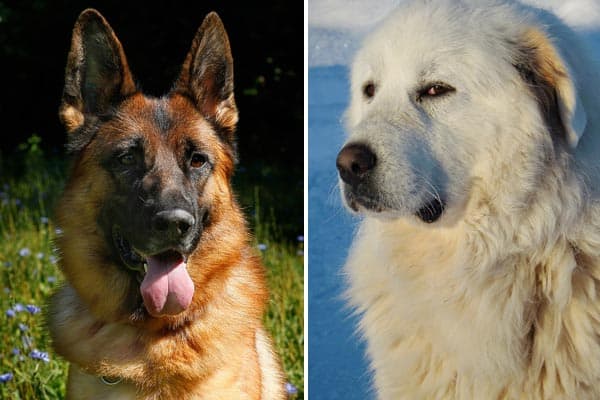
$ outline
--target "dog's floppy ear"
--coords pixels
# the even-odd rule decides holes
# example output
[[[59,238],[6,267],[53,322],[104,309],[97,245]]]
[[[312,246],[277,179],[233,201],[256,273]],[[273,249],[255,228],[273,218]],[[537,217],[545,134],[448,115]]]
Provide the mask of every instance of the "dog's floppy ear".
[[[79,15],[73,30],[71,46],[68,56],[65,77],[65,83],[59,115],[68,132],[72,132],[83,125],[86,118],[93,114],[100,114],[107,111],[113,104],[136,91],[135,85],[124,54],[122,46],[111,28],[101,14],[93,9],[86,9]]]
[[[577,88],[567,65],[547,35],[536,28],[530,28],[525,32],[520,43],[520,50],[515,65],[523,78],[530,86],[537,97],[547,122],[553,133],[562,134],[570,148],[575,148],[586,127],[587,119],[583,105],[577,93]]]
[[[190,97],[204,117],[213,122],[218,128],[220,133],[228,143],[233,143],[233,135],[238,118],[238,114],[234,98],[233,63],[228,36],[220,19],[216,13],[212,12],[207,15],[193,40],[191,48],[186,57],[179,76],[176,82],[174,90]]]

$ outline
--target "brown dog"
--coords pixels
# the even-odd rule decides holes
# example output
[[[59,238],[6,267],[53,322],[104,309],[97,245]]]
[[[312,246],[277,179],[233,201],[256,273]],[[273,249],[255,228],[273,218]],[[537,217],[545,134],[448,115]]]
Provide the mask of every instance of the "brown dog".
[[[79,17],[74,28],[60,115],[69,135],[68,147],[75,156],[74,166],[57,210],[57,221],[63,232],[56,240],[62,256],[62,267],[68,283],[51,298],[49,326],[56,351],[71,362],[67,399],[280,399],[284,397],[283,373],[261,321],[268,297],[262,264],[250,246],[246,224],[229,185],[235,160],[234,131],[238,116],[233,94],[233,68],[228,37],[217,14],[208,14],[193,41],[173,90],[163,98],[150,98],[137,91],[121,45],[105,19],[95,10],[85,10]]]

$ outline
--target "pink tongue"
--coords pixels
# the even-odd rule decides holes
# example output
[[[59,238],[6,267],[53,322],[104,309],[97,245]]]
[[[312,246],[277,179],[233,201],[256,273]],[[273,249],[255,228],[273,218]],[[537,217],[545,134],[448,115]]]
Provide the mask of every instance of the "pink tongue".
[[[183,311],[190,305],[194,291],[194,285],[187,271],[185,262],[181,259],[175,260],[165,260],[155,257],[147,257],[147,272],[141,284],[140,289],[146,309],[152,316],[157,317],[164,315],[175,315]]]

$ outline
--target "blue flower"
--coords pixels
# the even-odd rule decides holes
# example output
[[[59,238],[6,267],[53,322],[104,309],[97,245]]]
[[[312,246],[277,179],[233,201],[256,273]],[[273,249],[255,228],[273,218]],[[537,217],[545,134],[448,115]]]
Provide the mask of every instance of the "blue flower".
[[[26,257],[30,255],[31,253],[30,249],[26,247],[25,247],[21,249],[20,249],[18,253],[21,257]]]
[[[50,361],[50,359],[48,353],[40,351],[36,349],[35,349],[31,351],[29,355],[30,358],[40,360],[46,362],[46,363]]]
[[[40,260],[44,258],[44,254],[43,252],[39,252],[36,254],[36,258]]]
[[[26,307],[27,311],[28,311],[32,314],[36,314],[40,312],[41,310],[38,306],[31,304],[27,304]]]
[[[8,309],[6,312],[6,315],[11,318],[16,316],[16,312],[12,309]]]
[[[288,395],[294,395],[298,393],[298,389],[292,384],[290,382],[286,382],[285,387],[286,391]]]
[[[299,235],[298,237],[297,235],[297,241],[300,242],[304,242],[304,237],[303,235]]]
[[[265,251],[267,249],[267,245],[263,243],[261,243],[257,245],[258,249],[262,251]]]
[[[55,228],[55,233],[57,236],[61,236],[63,234],[63,230],[59,227]]]
[[[16,303],[13,308],[14,311],[17,312],[21,312],[25,311],[25,307],[20,303]]]
[[[0,383],[5,383],[13,379],[13,374],[9,372],[0,375]]]
[[[58,259],[57,258],[57,257],[53,255],[52,254],[49,258],[50,263],[55,264],[56,264]]]
[[[46,280],[49,283],[55,283],[57,280],[58,279],[54,276],[48,276]]]
[[[40,222],[43,224],[48,224],[49,220],[48,217],[43,216],[41,217],[40,218]]]
[[[18,324],[19,330],[21,330],[23,332],[27,331],[29,329],[28,326],[22,323],[20,323]]]
[[[20,350],[17,348],[13,348],[11,351],[12,354],[15,355],[15,356],[20,354]]]

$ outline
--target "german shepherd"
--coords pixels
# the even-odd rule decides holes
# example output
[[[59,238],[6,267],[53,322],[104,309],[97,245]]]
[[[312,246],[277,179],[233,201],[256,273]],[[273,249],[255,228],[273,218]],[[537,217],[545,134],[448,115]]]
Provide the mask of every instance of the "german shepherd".
[[[65,85],[59,115],[68,133],[68,148],[74,157],[71,174],[55,214],[62,233],[56,238],[67,283],[50,299],[49,326],[55,350],[71,363],[67,388],[67,399],[284,399],[283,371],[262,323],[268,297],[262,264],[249,243],[248,229],[230,186],[235,157],[234,132],[238,117],[233,91],[233,67],[228,36],[217,14],[209,13],[199,29],[172,90],[161,98],[147,97],[136,88],[121,45],[107,21],[94,9],[84,10],[75,24],[66,69]]]

